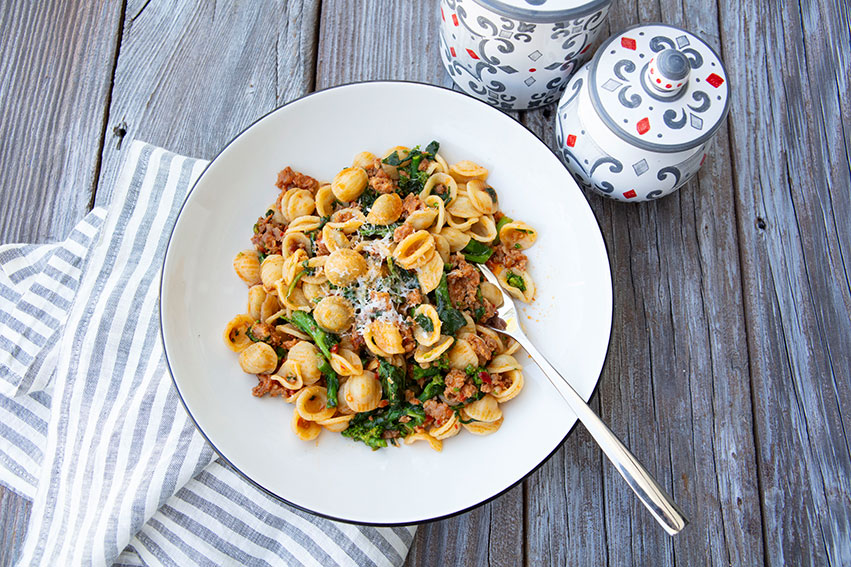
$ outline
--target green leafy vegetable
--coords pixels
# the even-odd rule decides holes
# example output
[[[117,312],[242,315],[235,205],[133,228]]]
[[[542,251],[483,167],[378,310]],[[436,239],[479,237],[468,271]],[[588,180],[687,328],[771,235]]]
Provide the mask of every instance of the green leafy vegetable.
[[[417,289],[419,286],[419,281],[416,272],[412,271],[396,266],[393,258],[388,256],[387,260],[388,272],[395,289]]]
[[[423,390],[417,398],[422,402],[424,402],[435,397],[445,390],[445,385],[444,376],[434,376],[430,382],[426,384]]]
[[[504,216],[498,220],[496,224],[496,231],[497,235],[494,241],[494,244],[498,244],[500,239],[499,234],[503,226],[514,221],[510,217]]]
[[[358,233],[362,236],[368,237],[369,236],[376,236],[383,237],[394,232],[401,224],[399,221],[388,225],[382,226],[365,223],[358,228]]]
[[[378,375],[381,381],[384,398],[392,402],[397,401],[402,401],[404,397],[403,392],[405,385],[405,368],[392,365],[386,360],[382,358],[380,362]]]
[[[425,420],[425,413],[422,407],[403,402],[399,402],[383,408],[379,408],[370,412],[359,413],[349,422],[349,426],[343,431],[342,435],[364,443],[374,450],[387,446],[387,440],[384,436],[385,432],[396,431],[401,438],[413,433],[415,427],[422,425]]]
[[[423,159],[433,159],[439,148],[439,143],[435,141],[431,141],[426,147],[424,151],[419,151],[419,145],[410,150],[404,159],[395,151],[381,161],[386,164],[396,167],[399,174],[399,178],[397,182],[398,188],[398,193],[403,197],[409,194],[420,192],[428,179],[429,175],[426,171],[420,171],[419,167]]]
[[[466,321],[462,313],[453,306],[449,295],[447,277],[444,273],[435,292],[436,306],[437,313],[442,323],[442,333],[448,335],[453,336],[462,327],[466,325]]]
[[[309,270],[301,270],[293,279],[293,280],[288,287],[286,295],[286,298],[289,298],[296,286],[299,281],[303,276],[307,275]]]
[[[484,263],[490,258],[493,253],[493,249],[486,244],[473,239],[471,239],[467,245],[461,250],[467,262]]]
[[[328,360],[320,357],[318,368],[325,378],[327,394],[326,407],[337,407],[338,403],[338,399],[339,379],[336,373],[331,366]]]
[[[316,345],[325,357],[330,362],[331,353],[330,348],[339,342],[335,335],[326,332],[319,327],[311,314],[303,311],[294,311],[291,317],[291,322],[297,327],[311,337]]]
[[[509,285],[518,289],[521,291],[526,291],[526,286],[522,276],[509,271],[507,273],[506,281]]]
[[[434,330],[434,326],[432,322],[428,317],[423,314],[419,314],[414,317],[415,322],[426,332],[431,332]]]
[[[357,202],[361,207],[364,213],[367,214],[377,199],[381,195],[371,187],[367,186],[365,190],[357,200]]]

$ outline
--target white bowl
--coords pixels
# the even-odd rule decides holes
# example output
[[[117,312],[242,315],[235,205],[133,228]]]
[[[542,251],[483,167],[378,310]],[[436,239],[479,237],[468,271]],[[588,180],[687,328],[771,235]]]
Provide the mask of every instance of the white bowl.
[[[289,430],[293,407],[276,398],[257,399],[250,394],[257,379],[240,371],[236,355],[225,347],[220,336],[228,320],[246,309],[246,287],[233,273],[232,260],[237,251],[251,247],[252,226],[279,192],[274,185],[278,171],[288,165],[318,179],[329,180],[360,151],[379,153],[394,145],[423,145],[437,139],[448,162],[469,159],[488,167],[504,213],[531,224],[540,232],[537,244],[529,250],[530,270],[538,285],[537,301],[525,309],[527,333],[586,400],[594,389],[606,355],[611,325],[612,291],[608,260],[600,230],[580,190],[554,153],[514,119],[470,97],[439,87],[413,83],[371,82],[333,88],[306,96],[265,116],[233,140],[209,165],[190,192],[174,228],[164,262],[160,304],[164,347],[176,388],[195,424],[222,457],[253,483],[294,506],[337,520],[383,525],[416,523],[440,518],[469,509],[507,490],[528,475],[561,445],[576,419],[531,360],[521,353],[527,385],[518,397],[504,405],[504,423],[497,433],[482,438],[465,432],[445,441],[441,454],[422,443],[376,451],[325,430],[316,442],[300,442]]]

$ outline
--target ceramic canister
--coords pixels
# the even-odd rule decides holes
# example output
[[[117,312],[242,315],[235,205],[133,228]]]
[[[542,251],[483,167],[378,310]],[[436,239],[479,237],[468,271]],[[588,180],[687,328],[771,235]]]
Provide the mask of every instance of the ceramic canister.
[[[571,73],[590,56],[590,48],[605,20],[612,0],[441,0],[440,55],[445,68],[456,84],[464,91],[500,108],[517,110],[539,107],[556,102],[564,91]]]
[[[729,108],[729,88],[726,71],[718,55],[701,38],[674,26],[659,23],[633,27],[606,40],[588,63],[573,76],[559,104],[556,120],[557,142],[565,164],[580,183],[606,196],[623,201],[644,201],[661,197],[674,191],[687,182],[698,170],[705,160],[709,143],[726,118]]]

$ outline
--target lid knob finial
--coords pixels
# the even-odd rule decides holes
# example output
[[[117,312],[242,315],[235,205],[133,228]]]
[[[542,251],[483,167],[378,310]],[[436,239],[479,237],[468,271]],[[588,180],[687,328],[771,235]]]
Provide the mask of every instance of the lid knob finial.
[[[679,92],[687,82],[690,71],[689,59],[681,52],[675,49],[668,48],[661,51],[649,61],[647,81],[661,94],[671,96]]]

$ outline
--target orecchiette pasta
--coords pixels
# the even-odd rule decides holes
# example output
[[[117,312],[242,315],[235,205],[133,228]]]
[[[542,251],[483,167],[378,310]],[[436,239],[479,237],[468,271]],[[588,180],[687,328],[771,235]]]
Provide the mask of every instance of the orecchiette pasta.
[[[252,286],[261,282],[260,273],[260,263],[257,252],[253,250],[245,250],[237,254],[233,261],[233,267],[237,274],[243,282],[250,286]]]
[[[254,396],[278,396],[293,406],[291,429],[300,440],[315,440],[325,428],[377,449],[401,439],[440,451],[445,441],[465,430],[482,436],[497,431],[504,420],[502,404],[516,397],[524,386],[522,366],[514,356],[520,345],[492,329],[504,297],[498,287],[484,281],[476,265],[487,262],[509,294],[522,301],[534,300],[535,287],[524,251],[536,241],[537,232],[523,221],[508,218],[500,211],[497,193],[488,182],[488,169],[467,160],[448,165],[435,141],[423,148],[395,146],[379,157],[367,151],[355,155],[350,166],[338,172],[328,184],[286,168],[278,177],[279,195],[254,226],[253,249],[239,252],[232,263],[235,273],[248,287],[246,312],[226,323],[223,339],[227,347],[238,354],[241,370],[257,376]]]

